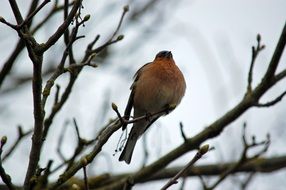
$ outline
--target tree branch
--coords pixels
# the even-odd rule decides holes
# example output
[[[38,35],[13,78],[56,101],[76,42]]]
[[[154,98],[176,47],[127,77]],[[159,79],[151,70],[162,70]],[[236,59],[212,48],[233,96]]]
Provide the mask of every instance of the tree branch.
[[[119,120],[115,120],[117,121],[114,121],[105,127],[104,128],[104,129],[98,136],[96,140],[96,143],[92,151],[88,154],[81,158],[87,161],[84,164],[82,161],[78,161],[73,164],[69,169],[59,176],[59,177],[56,183],[52,185],[49,189],[52,190],[56,189],[58,187],[68,180],[71,177],[79,170],[84,166],[92,162],[95,156],[101,151],[102,147],[107,141],[113,133],[119,129],[122,125],[120,121]]]
[[[40,5],[40,6],[30,13],[27,17],[21,24],[17,25],[18,28],[22,28],[23,26],[28,24],[29,23],[30,23],[33,18],[45,5],[51,1],[52,0],[44,0]]]
[[[58,40],[64,33],[72,21],[77,12],[81,5],[82,0],[75,0],[75,1],[71,10],[67,17],[67,18],[58,28],[56,32],[50,37],[46,43],[42,44],[38,51],[42,53],[48,50],[51,46],[55,44]]]
[[[267,70],[263,79],[264,80],[268,80],[274,76],[279,63],[281,57],[285,47],[286,41],[286,21],[284,24],[284,29],[283,27],[282,34],[280,36],[279,40],[273,55]]]
[[[38,23],[31,31],[32,35],[33,34],[37,31],[56,13],[64,9],[64,5],[60,5],[56,4],[59,2],[55,1],[53,8],[52,8],[45,18],[43,18],[43,20]],[[72,6],[73,4],[73,2],[72,2],[67,6]]]
[[[123,7],[123,11],[120,18],[119,22],[115,30],[111,36],[104,44],[100,46],[95,49],[91,49],[94,44],[99,38],[99,36],[97,36],[93,42],[89,44],[86,52],[87,52],[84,58],[83,57],[83,62],[87,60],[90,55],[90,54],[97,53],[98,53],[104,49],[108,46],[122,40],[124,37],[123,35],[119,35],[115,40],[114,37],[118,34],[119,30],[120,29],[126,14],[129,10],[129,6],[127,5]]]
[[[6,77],[9,73],[11,70],[16,59],[25,46],[24,40],[20,39],[19,39],[15,48],[7,60],[3,65],[2,69],[0,73],[0,89]],[[36,0],[32,1],[30,8],[29,7],[28,15],[30,15],[36,8],[39,0]],[[30,28],[32,21],[30,21],[27,25],[28,28]]]
[[[257,36],[257,45],[255,48],[253,45],[252,50],[252,57],[249,71],[248,76],[248,80],[247,93],[251,93],[252,89],[252,85],[253,71],[254,66],[255,62],[255,61],[257,57],[261,50],[262,51],[265,47],[265,46],[260,44],[261,40],[261,37],[259,33]]]
[[[14,15],[17,22],[17,24],[21,24],[23,22],[23,18],[20,11],[16,1],[14,0],[9,0],[10,5]]]
[[[4,155],[2,161],[4,162],[13,152],[17,147],[22,140],[33,132],[32,130],[28,130],[27,132],[23,132],[23,130],[21,126],[18,126],[18,135],[17,139],[11,147]]]
[[[286,91],[283,92],[283,93],[273,100],[265,103],[258,103],[254,106],[259,107],[269,107],[274,105],[281,101],[286,94]]]
[[[7,137],[6,136],[2,136],[4,137],[1,137],[0,148],[0,175],[3,181],[7,186],[9,190],[13,190],[15,189],[13,184],[12,183],[11,178],[6,172],[2,165],[2,160],[1,158],[3,146],[5,145],[7,141]]]
[[[7,60],[3,65],[2,69],[0,73],[0,89],[2,85],[6,77],[7,77],[11,70],[16,59],[25,46],[24,40],[20,39],[17,43],[17,44],[15,48]]]
[[[231,174],[242,173],[252,173],[254,172],[269,173],[286,168],[286,155],[274,157],[265,158],[261,158],[263,157],[252,159],[254,160],[249,160],[231,173]],[[209,164],[193,166],[187,170],[184,176],[186,177],[209,176],[219,176],[230,168],[237,164],[237,161],[233,161],[235,162]],[[90,189],[103,190],[108,190],[108,184],[119,182],[123,179],[127,178],[135,173],[124,173],[122,174],[112,175],[108,174],[104,174],[96,176],[90,176],[88,181]],[[185,168],[185,166],[179,166],[163,169],[138,182],[139,183],[146,183],[154,181],[164,180],[169,179],[176,175],[179,172]],[[68,186],[72,184],[77,184],[79,187],[84,188],[84,181],[81,179],[74,179],[70,182],[63,185],[63,187]]]
[[[190,162],[181,170],[172,178],[161,188],[161,190],[165,190],[169,188],[172,185],[178,183],[177,180],[179,178],[185,176],[186,173],[195,163],[196,162],[205,154],[207,153],[209,149],[209,145],[205,145],[203,146],[198,150],[196,154]]]
[[[270,143],[270,139],[269,135],[267,135],[266,140],[258,143],[255,140],[255,136],[252,137],[252,142],[250,143],[247,142],[246,137],[246,124],[244,124],[243,129],[243,136],[242,134],[243,145],[244,145],[242,153],[238,162],[221,174],[216,182],[211,186],[206,188],[208,190],[212,190],[216,188],[224,179],[236,170],[249,161],[253,160],[256,158],[257,158],[263,154],[268,150]],[[263,146],[263,149],[256,154],[250,157],[247,156],[248,152],[251,148],[257,147],[258,146]]]

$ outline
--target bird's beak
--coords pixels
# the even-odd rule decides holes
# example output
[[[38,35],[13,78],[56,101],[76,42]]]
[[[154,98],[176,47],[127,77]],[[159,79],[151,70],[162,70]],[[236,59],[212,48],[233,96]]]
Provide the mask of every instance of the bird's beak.
[[[172,58],[172,52],[170,50],[167,54],[167,58]]]

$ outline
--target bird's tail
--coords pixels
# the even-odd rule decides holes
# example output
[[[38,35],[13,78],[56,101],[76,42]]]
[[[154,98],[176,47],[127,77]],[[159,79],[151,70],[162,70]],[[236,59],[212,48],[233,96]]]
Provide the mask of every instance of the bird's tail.
[[[159,117],[154,117],[156,118],[150,118],[150,121],[144,120],[134,123],[134,124],[131,130],[126,144],[119,158],[119,161],[125,161],[128,165],[131,161],[132,155],[137,141],[141,135],[145,132],[152,123],[156,121]],[[135,112],[136,117],[143,115],[142,113],[141,115]]]
[[[138,137],[135,130],[134,129],[133,127],[130,133],[126,144],[123,151],[122,152],[119,158],[119,161],[125,161],[128,165],[131,161],[132,155],[137,141],[138,139]]]

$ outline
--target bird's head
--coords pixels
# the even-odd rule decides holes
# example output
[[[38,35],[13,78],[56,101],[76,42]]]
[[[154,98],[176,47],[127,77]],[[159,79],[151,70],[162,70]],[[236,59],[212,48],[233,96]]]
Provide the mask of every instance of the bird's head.
[[[161,51],[158,53],[157,54],[155,58],[156,59],[172,59],[173,57],[171,51],[167,51],[163,50],[165,51]]]

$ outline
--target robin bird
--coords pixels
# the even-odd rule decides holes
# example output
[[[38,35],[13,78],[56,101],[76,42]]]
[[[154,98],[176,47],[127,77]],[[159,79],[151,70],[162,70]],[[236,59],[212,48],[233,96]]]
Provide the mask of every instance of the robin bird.
[[[138,70],[134,76],[134,81],[131,87],[131,92],[124,115],[125,115],[125,119],[129,119],[132,107],[135,109],[133,114],[134,118],[146,115],[147,118],[134,123],[130,133],[129,134],[127,142],[119,158],[119,161],[125,161],[128,165],[131,160],[133,151],[137,141],[142,134],[161,116],[170,113],[168,112],[163,113],[160,115],[150,116],[151,113],[155,113],[170,107],[175,108],[180,103],[182,98],[184,95],[186,87],[184,76],[176,65],[172,55],[171,51],[161,51],[156,56],[153,62],[147,63]],[[128,124],[123,124],[123,128],[124,130]]]

